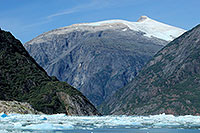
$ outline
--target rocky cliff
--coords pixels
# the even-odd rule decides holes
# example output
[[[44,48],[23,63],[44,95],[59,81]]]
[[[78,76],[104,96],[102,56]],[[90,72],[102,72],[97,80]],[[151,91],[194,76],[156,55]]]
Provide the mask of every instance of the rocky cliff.
[[[88,101],[86,97],[82,95],[79,91],[74,88],[66,83],[58,81],[56,77],[49,77],[46,72],[42,69],[28,53],[20,42],[20,41],[16,39],[8,32],[0,30],[0,100],[10,101],[14,100],[22,102],[27,102],[31,104],[33,108],[44,113],[50,114],[57,113],[65,113],[69,115],[98,115],[99,113],[92,104]]]
[[[91,102],[97,106],[114,93],[118,89],[125,86],[129,82],[133,80],[135,76],[145,63],[150,60],[153,55],[171,40],[184,32],[184,30],[160,23],[147,17],[143,17],[137,22],[130,22],[122,20],[112,20],[93,23],[88,23],[72,25],[47,32],[26,43],[25,47],[31,55],[47,72],[50,75],[56,76],[60,80],[68,82],[70,85],[74,86],[82,92]]]
[[[146,65],[135,79],[126,86],[120,90],[105,103],[102,105],[102,109],[105,114],[115,114],[138,115],[143,115],[158,114],[162,113],[178,115],[199,115],[200,113],[200,53],[200,25],[187,32],[170,43],[157,53],[151,61]]]
[[[28,103],[13,101],[0,101],[0,112],[4,112],[10,114],[44,114],[40,112],[39,112],[31,107],[32,106]]]

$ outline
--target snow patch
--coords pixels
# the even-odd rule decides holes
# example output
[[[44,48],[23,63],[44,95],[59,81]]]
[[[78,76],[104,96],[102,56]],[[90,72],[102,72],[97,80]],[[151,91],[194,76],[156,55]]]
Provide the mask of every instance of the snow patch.
[[[154,37],[168,41],[171,41],[179,36],[185,32],[183,29],[172,26],[162,23],[156,21],[147,17],[148,16],[141,16],[139,20],[136,22],[131,22],[124,20],[111,20],[103,21],[92,23],[78,24],[80,25],[97,26],[103,26],[111,24],[124,24],[128,26],[131,30],[144,32],[145,33],[144,35],[148,37]]]
[[[127,31],[127,28],[126,28],[121,31]]]

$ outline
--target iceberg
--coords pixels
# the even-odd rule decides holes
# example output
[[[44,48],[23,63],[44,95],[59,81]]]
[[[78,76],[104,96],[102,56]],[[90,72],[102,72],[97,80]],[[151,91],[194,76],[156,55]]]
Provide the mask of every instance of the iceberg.
[[[64,114],[46,115],[34,115],[28,114],[24,115],[18,114],[13,114],[5,115],[3,114],[5,113],[1,114],[0,123],[0,130],[13,131],[62,131],[83,130],[87,130],[92,131],[90,130],[109,129],[119,129],[117,128],[129,130],[130,129],[200,129],[200,116],[193,116],[189,115],[183,116],[176,116],[163,114],[159,115],[143,116],[68,116]],[[1,117],[4,116],[6,117]]]

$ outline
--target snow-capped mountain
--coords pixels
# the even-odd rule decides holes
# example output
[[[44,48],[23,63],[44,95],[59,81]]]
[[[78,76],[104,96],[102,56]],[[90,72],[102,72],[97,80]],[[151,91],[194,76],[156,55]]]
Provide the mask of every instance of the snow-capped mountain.
[[[80,25],[97,26],[113,25],[116,24],[123,24],[127,26],[132,30],[136,31],[140,31],[145,33],[144,36],[150,37],[154,37],[168,41],[171,41],[185,32],[183,29],[172,26],[162,23],[156,21],[146,16],[141,16],[138,20],[137,22],[131,22],[124,20],[113,20],[103,21],[94,23],[78,24]],[[126,29],[122,30],[124,31],[128,30]]]
[[[40,43],[44,41],[42,38],[45,36],[47,37],[56,34],[65,34],[74,31],[74,30],[79,31],[87,30],[93,32],[97,32],[97,31],[117,29],[120,27],[121,27],[121,31],[134,30],[132,31],[142,32],[144,36],[151,38],[156,38],[167,41],[171,41],[185,32],[186,32],[186,30],[172,26],[156,21],[146,16],[142,16],[136,21],[138,22],[132,22],[124,20],[109,20],[91,23],[85,23],[75,24],[68,26],[56,29],[45,33],[38,36],[36,40],[34,39],[33,38],[34,41],[33,42],[37,42]],[[29,41],[29,44],[33,44],[32,43],[32,41]]]
[[[153,55],[171,40],[184,32],[185,30],[163,24],[143,16],[136,22],[130,22],[123,20],[111,20],[93,23],[87,23],[77,24],[57,29],[44,33],[33,39],[25,44],[26,48],[36,61],[47,71],[49,75],[53,75],[62,81],[66,81],[73,86],[77,88],[96,105],[100,104],[118,89],[121,88],[134,79],[138,72],[144,65],[148,61],[152,58]]]

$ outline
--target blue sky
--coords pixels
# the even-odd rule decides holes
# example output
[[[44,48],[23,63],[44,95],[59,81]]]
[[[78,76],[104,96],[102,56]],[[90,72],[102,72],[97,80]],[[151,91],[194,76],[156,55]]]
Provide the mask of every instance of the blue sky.
[[[20,40],[24,43],[28,41],[42,33],[57,28],[66,26],[77,23],[92,22],[111,19],[122,19],[130,21],[136,21],[140,16],[145,15],[153,19],[175,26],[186,29],[187,30],[191,28],[200,23],[200,0],[0,0],[1,5],[0,12],[0,27],[5,30],[10,31]]]

